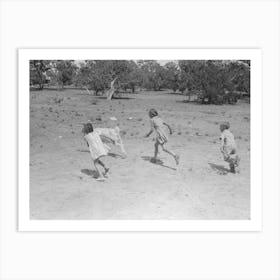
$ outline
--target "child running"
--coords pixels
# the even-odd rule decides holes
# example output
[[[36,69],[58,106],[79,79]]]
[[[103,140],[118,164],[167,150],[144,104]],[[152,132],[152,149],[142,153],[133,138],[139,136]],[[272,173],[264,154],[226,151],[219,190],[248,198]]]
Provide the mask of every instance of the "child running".
[[[100,137],[100,133],[99,132],[94,130],[92,124],[90,123],[86,123],[88,124],[84,124],[82,132],[84,133],[84,137],[86,141],[90,151],[91,157],[92,157],[95,168],[98,174],[98,178],[95,180],[100,181],[104,181],[105,179],[104,175],[106,175],[107,174],[109,170],[101,160],[100,158],[105,156],[108,155],[108,151],[111,149],[108,146],[103,143]],[[98,165],[101,165],[104,169],[104,174],[102,173],[98,167]]]
[[[239,165],[240,158],[239,157],[237,153],[237,149],[235,141],[234,136],[230,131],[229,129],[231,125],[227,122],[225,122],[220,125],[221,137],[220,135],[221,145],[221,151],[223,155],[225,161],[229,163],[231,173],[236,173],[236,169]]]
[[[166,145],[168,141],[168,135],[166,131],[166,126],[169,130],[169,133],[172,134],[172,131],[169,125],[162,120],[158,115],[158,112],[154,109],[150,109],[149,114],[149,116],[151,120],[151,129],[145,136],[145,137],[149,137],[152,133],[154,130],[156,133],[156,138],[154,154],[153,162],[157,162],[158,151],[158,147],[161,146],[163,151],[171,155],[174,159],[177,165],[179,164],[179,155],[177,155],[171,151],[167,149]]]

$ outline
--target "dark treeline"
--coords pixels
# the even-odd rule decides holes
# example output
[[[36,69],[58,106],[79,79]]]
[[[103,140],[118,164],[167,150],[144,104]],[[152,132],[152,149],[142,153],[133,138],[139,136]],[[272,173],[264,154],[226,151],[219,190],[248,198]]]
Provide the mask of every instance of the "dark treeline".
[[[154,60],[87,60],[78,64],[73,60],[30,60],[30,85],[42,89],[46,86],[54,86],[58,89],[63,89],[64,86],[72,86],[82,88],[97,95],[103,94],[109,87],[112,80],[116,79],[115,85],[116,91],[130,91],[134,93],[137,89],[146,90],[159,91],[165,89],[191,96],[195,93],[199,102],[212,104],[235,103],[241,97],[245,95],[250,96],[250,61],[246,60],[189,60],[171,61],[163,65]]]

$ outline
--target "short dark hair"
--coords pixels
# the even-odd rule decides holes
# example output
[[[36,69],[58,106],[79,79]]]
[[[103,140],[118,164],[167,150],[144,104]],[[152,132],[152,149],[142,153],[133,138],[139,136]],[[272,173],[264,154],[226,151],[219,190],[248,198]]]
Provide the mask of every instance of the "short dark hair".
[[[150,118],[152,118],[156,116],[158,116],[158,111],[157,113],[156,109],[153,108],[149,110],[149,114]]]
[[[83,128],[82,131],[85,135],[90,133],[93,132],[93,127],[91,123],[85,123],[87,124],[83,124]]]
[[[222,131],[226,129],[229,129],[230,127],[230,123],[228,122],[224,122],[220,124],[220,128]]]

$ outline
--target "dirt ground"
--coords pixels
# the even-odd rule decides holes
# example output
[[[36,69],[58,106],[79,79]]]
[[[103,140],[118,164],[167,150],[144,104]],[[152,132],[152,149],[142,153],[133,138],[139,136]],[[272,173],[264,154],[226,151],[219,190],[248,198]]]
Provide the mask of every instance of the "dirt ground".
[[[127,94],[120,98],[109,101],[105,99],[86,94],[83,90],[67,90],[62,91],[48,90],[30,92],[30,219],[205,219],[250,219],[250,103],[240,102],[236,105],[202,105],[184,102],[186,97],[165,92],[143,92],[135,94]],[[88,122],[89,119],[95,127],[113,127],[118,124],[122,132],[124,144],[128,154],[127,158],[121,158],[118,147],[112,147],[112,155],[103,160],[111,168],[106,182],[99,182],[94,179],[95,173],[91,158],[81,133],[82,123]],[[164,152],[160,152],[160,161],[156,163],[149,162],[154,152],[153,135],[148,138],[142,137],[151,129],[147,111],[152,107],[156,108],[163,119],[170,124],[174,131],[169,140],[169,148],[180,155],[180,163],[177,167],[173,158]],[[237,143],[241,160],[241,174],[229,173],[228,164],[224,162],[219,149],[219,121],[229,121]],[[111,121],[109,117],[117,117],[117,122]]]

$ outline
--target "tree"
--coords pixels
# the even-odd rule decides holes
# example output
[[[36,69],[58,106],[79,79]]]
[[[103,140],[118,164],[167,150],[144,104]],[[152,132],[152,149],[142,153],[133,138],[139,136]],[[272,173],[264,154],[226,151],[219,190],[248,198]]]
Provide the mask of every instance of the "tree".
[[[44,84],[48,81],[46,72],[50,69],[50,60],[30,60],[29,64],[30,68],[30,85],[38,85],[40,90],[41,90],[44,88]]]
[[[80,85],[87,88],[93,90],[97,95],[101,91],[105,91],[109,86],[112,81],[117,78],[115,87],[120,87],[120,84],[127,79],[127,77],[131,71],[131,66],[129,61],[123,60],[90,60],[83,63],[77,73],[75,80],[76,85]]]
[[[86,89],[88,91],[89,89],[92,77],[91,76],[91,69],[89,65],[86,64],[88,63],[81,63],[74,78],[74,82],[75,86],[81,87]]]
[[[78,67],[77,66],[74,62],[74,60],[53,60],[50,64],[50,68],[47,72],[47,74],[50,78],[50,82],[55,85],[59,88],[63,88],[65,85],[69,85],[72,84]]]
[[[130,89],[132,93],[134,93],[137,86],[139,86],[141,83],[141,72],[136,62],[131,60],[132,61],[128,61],[128,71],[126,71],[125,75],[121,75],[123,76],[119,79],[119,83],[118,84],[120,88],[121,89],[125,90]]]
[[[188,81],[186,85],[189,88],[198,90],[202,92],[201,99],[201,103],[235,103],[237,100],[237,96],[234,92],[239,88],[249,90],[250,80],[250,68],[249,64],[243,61],[233,60],[183,60],[179,62],[179,66],[184,76]]]
[[[229,61],[228,64],[228,71],[230,71],[232,88],[231,90],[233,91],[237,91],[246,92],[249,96],[250,94],[250,61],[246,60],[238,60],[234,61]]]
[[[75,83],[77,86],[81,86],[87,89],[88,90],[92,90],[97,94],[101,91],[105,90],[109,81],[108,77],[108,73],[106,73],[104,65],[98,61],[85,61],[80,67],[77,74],[75,78]]]
[[[165,84],[166,88],[172,89],[175,93],[180,87],[180,70],[178,64],[174,62],[168,62],[168,63],[164,65],[165,71]]]
[[[149,89],[151,89],[155,91],[159,91],[160,90],[164,87],[165,83],[165,71],[164,67],[160,65],[157,61],[153,60],[143,60],[137,62],[141,72],[141,84],[144,88]]]

